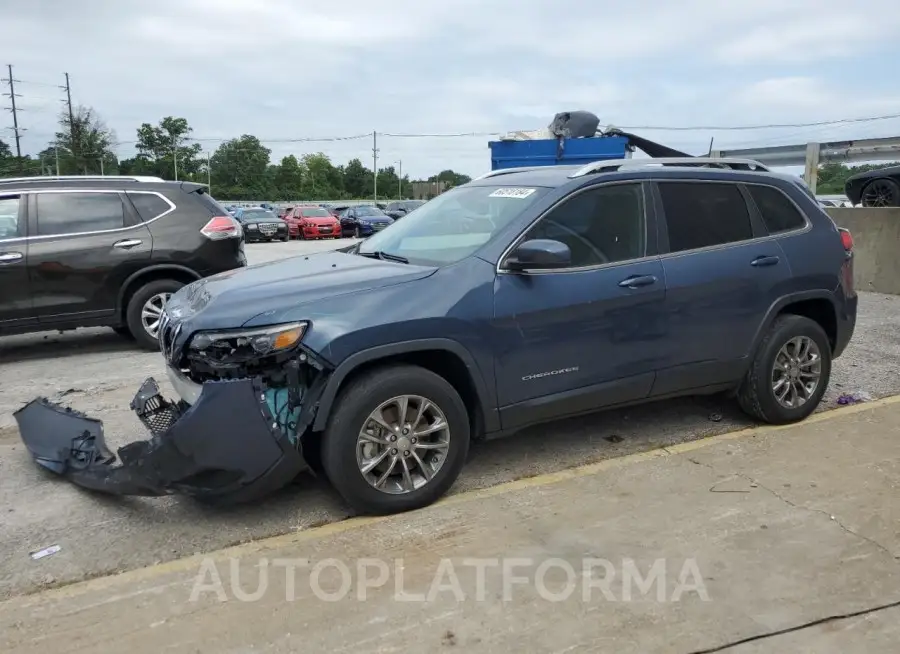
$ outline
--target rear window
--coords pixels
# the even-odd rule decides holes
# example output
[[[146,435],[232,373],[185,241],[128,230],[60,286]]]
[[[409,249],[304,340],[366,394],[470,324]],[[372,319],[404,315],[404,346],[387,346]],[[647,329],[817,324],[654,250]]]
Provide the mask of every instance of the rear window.
[[[771,234],[802,228],[806,223],[805,219],[792,202],[779,190],[768,186],[748,185],[747,187],[764,221],[768,231]]]
[[[212,216],[229,216],[230,212],[227,210],[217,201],[202,188],[196,191],[192,194],[199,199],[201,203],[210,211]]]
[[[148,222],[158,217],[172,208],[168,202],[158,195],[154,193],[148,193],[128,192],[127,194],[132,203],[143,221]]]
[[[324,209],[320,208],[303,208],[300,212],[302,217],[329,217],[332,215]]]

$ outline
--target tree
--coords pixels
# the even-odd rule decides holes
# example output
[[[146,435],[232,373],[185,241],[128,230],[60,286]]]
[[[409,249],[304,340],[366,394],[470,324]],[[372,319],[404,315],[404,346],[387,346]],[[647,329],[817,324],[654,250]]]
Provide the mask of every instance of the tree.
[[[269,158],[271,151],[260,143],[257,137],[245,134],[238,138],[223,142],[212,156],[210,162],[212,183],[219,191],[232,189],[232,193],[252,196],[256,198],[268,197],[272,190],[269,174]],[[244,199],[235,195],[234,199]]]
[[[0,138],[0,160],[4,160],[10,158],[13,156],[9,145],[4,141]]]
[[[379,197],[391,199],[397,197],[400,190],[400,181],[393,166],[390,166],[379,170],[377,179],[378,185]]]
[[[427,181],[432,182],[445,182],[448,189],[465,184],[471,181],[471,177],[463,174],[457,173],[449,169],[440,172],[436,175],[429,177]]]
[[[137,130],[137,145],[138,157],[152,163],[153,174],[170,179],[183,179],[198,175],[202,164],[198,158],[203,147],[198,143],[188,144],[192,130],[185,118],[169,116],[162,119],[156,127],[148,123],[143,123]]]
[[[77,106],[70,117],[68,111],[61,111],[59,118],[60,128],[50,146],[53,150],[58,150],[60,174],[113,174],[117,172],[117,158],[114,151],[116,144],[116,135],[96,113],[92,107]],[[55,161],[57,152],[53,152]]]
[[[328,157],[321,153],[303,155],[302,162],[306,172],[303,189],[304,196],[310,199],[325,199],[333,197],[342,197],[344,191],[343,186],[344,180],[340,178],[335,168]]]
[[[344,170],[344,188],[348,195],[353,198],[362,198],[371,195],[369,179],[371,172],[362,163],[357,157],[349,161]]]
[[[276,168],[274,175],[274,185],[280,199],[288,200],[301,197],[304,177],[302,166],[294,155],[290,155],[283,158],[280,163]]]

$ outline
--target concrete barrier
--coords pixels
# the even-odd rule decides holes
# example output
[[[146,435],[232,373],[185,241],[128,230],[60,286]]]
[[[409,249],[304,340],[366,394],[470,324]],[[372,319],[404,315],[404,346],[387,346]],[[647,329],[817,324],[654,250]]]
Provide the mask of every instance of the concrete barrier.
[[[831,216],[838,226],[848,229],[853,236],[855,257],[854,264],[854,283],[857,291],[871,291],[890,294],[900,295],[900,214],[900,208],[869,209],[865,208],[829,208],[825,211]]]

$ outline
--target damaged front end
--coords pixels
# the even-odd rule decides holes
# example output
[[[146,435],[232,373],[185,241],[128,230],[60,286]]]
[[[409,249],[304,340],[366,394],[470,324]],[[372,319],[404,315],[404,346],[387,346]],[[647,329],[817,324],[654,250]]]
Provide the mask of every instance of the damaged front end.
[[[35,399],[14,414],[24,444],[39,465],[87,489],[116,495],[151,496],[182,494],[222,505],[256,500],[290,483],[300,473],[309,469],[302,452],[301,437],[310,427],[328,373],[323,365],[297,346],[282,352],[272,352],[253,359],[253,365],[238,365],[220,352],[210,355],[202,348],[183,360],[186,368],[177,370],[167,356],[170,377],[194,388],[192,397],[174,402],[163,397],[154,378],[147,379],[132,400],[131,408],[150,433],[150,438],[125,445],[114,456],[106,445],[102,422],[43,398]]]

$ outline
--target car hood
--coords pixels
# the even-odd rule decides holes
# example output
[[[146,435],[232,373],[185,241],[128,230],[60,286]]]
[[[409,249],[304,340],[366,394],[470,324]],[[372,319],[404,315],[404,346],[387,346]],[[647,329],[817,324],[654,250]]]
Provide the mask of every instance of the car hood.
[[[279,260],[226,272],[196,281],[172,296],[167,305],[167,312],[172,319],[184,323],[185,332],[206,329],[224,329],[278,323],[284,315],[303,305],[339,295],[366,291],[424,278],[434,273],[436,268],[391,262],[338,252],[331,251]]]

